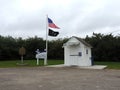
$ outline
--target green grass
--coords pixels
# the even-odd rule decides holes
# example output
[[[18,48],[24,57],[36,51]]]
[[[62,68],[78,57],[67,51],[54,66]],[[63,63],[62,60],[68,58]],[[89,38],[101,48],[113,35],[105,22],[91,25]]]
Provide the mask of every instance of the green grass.
[[[9,61],[11,60],[5,61],[7,60],[3,61],[0,61],[0,68],[4,68],[13,67],[33,67],[44,66],[44,60],[39,60],[39,65],[36,65],[36,60],[24,60],[24,64],[28,64],[26,65],[17,65],[22,63],[21,62],[20,60],[15,60]],[[53,65],[62,64],[65,62],[62,60],[48,60],[48,65]]]
[[[24,63],[27,63],[27,65],[21,66],[16,64],[21,62],[19,61],[21,60],[11,60],[13,61],[7,60],[9,61],[0,61],[0,68],[4,68],[15,67],[33,67],[44,66],[44,61],[42,60],[40,60],[40,65],[37,66],[36,64],[36,60],[24,60]],[[120,69],[120,62],[94,62],[95,65],[107,65],[107,69]],[[48,60],[48,65],[53,65],[62,64],[65,62],[62,60]]]
[[[96,62],[93,64],[98,65],[107,65],[107,69],[120,69],[120,62]]]

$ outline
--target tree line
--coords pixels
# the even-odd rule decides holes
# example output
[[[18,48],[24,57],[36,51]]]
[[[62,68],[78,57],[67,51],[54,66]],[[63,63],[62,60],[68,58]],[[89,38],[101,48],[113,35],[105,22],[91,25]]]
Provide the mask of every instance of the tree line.
[[[30,37],[26,39],[22,39],[21,37],[17,38],[14,38],[10,36],[1,36],[0,34],[0,60],[13,60],[20,59],[19,50],[22,46],[23,47],[26,49],[26,53],[24,57],[26,59],[35,59],[36,50],[38,49],[42,51],[44,51],[46,45],[46,41],[43,38],[35,36],[36,37]],[[87,42],[92,45],[92,55],[94,60],[97,61],[120,61],[120,36],[114,36],[111,34],[103,35],[105,34],[97,33],[93,33],[93,35],[91,37],[87,36],[84,38],[83,39]],[[63,44],[70,38],[60,38],[56,40],[49,40],[48,43],[48,59],[64,59],[64,49],[62,48]]]

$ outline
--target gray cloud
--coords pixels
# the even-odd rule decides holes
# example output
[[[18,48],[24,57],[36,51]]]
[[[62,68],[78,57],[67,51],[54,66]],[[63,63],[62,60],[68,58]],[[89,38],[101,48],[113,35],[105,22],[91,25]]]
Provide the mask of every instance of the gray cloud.
[[[45,38],[46,32],[46,13],[54,22],[54,23],[58,25],[61,29],[59,30],[60,34],[58,37],[67,37],[75,35],[83,37],[87,35],[89,35],[94,32],[107,33],[112,32],[116,30],[118,30],[117,34],[120,33],[119,31],[120,27],[120,14],[119,10],[120,6],[119,7],[120,1],[110,0],[89,0],[68,0],[64,1],[60,0],[56,1],[57,0],[41,0],[41,4],[39,0],[33,0],[33,2],[28,0],[1,0],[0,3],[0,34],[3,35],[11,35],[15,37],[17,37],[21,36],[24,38],[37,35],[38,36]]]

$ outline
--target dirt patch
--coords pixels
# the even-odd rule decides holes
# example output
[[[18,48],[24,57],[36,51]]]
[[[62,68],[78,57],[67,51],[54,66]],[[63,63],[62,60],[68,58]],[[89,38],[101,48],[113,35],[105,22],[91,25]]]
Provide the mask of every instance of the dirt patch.
[[[22,68],[0,68],[0,90],[120,90],[120,84],[119,86],[120,80],[120,70],[106,70],[108,69],[102,70],[88,70],[71,67],[56,68],[50,67],[34,67],[24,68],[20,67]]]

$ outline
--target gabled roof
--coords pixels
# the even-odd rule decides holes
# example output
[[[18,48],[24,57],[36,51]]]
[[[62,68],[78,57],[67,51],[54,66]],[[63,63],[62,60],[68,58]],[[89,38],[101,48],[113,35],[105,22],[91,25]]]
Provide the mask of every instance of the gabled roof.
[[[73,37],[77,39],[85,45],[92,48],[92,46],[82,39],[74,36]]]
[[[88,46],[88,47],[92,48],[92,46],[82,39],[75,36],[73,36],[69,39],[74,38],[75,38],[86,46]],[[66,46],[67,41],[66,43],[62,46]],[[68,39],[68,41],[69,41],[69,40]],[[76,43],[76,45],[77,45],[77,44]]]

